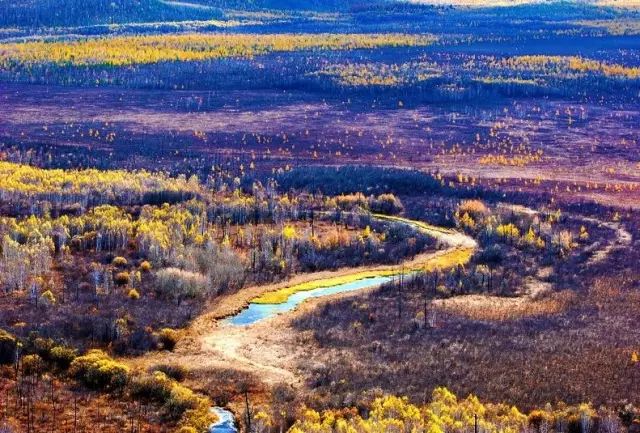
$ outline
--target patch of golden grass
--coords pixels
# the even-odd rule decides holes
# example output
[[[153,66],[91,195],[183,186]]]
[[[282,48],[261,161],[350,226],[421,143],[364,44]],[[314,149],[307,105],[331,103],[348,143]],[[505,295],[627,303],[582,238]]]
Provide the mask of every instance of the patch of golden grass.
[[[551,294],[540,299],[527,296],[513,298],[483,295],[468,295],[458,296],[450,299],[437,301],[436,306],[442,311],[465,317],[472,320],[487,321],[500,321],[515,320],[528,317],[550,316],[564,311],[571,303],[575,302],[576,297],[575,293],[568,290]]]
[[[457,233],[453,230],[431,225],[424,222],[401,217],[381,214],[374,214],[373,216],[377,219],[407,224],[414,227],[418,228],[422,230],[449,234],[453,234]]]

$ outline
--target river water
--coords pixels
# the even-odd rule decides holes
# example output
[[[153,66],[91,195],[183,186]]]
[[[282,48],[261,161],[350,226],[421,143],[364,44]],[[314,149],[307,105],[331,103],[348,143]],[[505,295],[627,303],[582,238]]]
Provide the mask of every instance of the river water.
[[[235,426],[235,422],[233,414],[229,411],[223,408],[219,407],[212,407],[211,411],[218,416],[218,421],[209,427],[209,433],[237,433],[237,429]]]
[[[392,280],[395,276],[381,276],[379,277],[371,277],[332,286],[322,287],[307,291],[301,291],[294,294],[289,297],[286,302],[278,304],[261,304],[251,303],[248,307],[225,321],[233,325],[249,325],[283,312],[291,311],[307,299],[331,295],[359,290],[367,288],[377,287]]]

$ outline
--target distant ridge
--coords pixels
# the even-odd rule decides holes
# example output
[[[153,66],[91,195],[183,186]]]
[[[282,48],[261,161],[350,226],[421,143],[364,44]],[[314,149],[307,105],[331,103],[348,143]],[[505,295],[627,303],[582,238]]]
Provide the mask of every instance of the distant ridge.
[[[282,10],[299,11],[303,10],[316,11],[346,11],[352,8],[376,3],[375,1],[355,0],[0,0],[0,26],[88,26],[93,25],[190,20],[206,20],[222,18],[222,9],[250,10]]]
[[[101,24],[117,24],[134,22],[170,21],[199,19],[204,20],[217,18],[221,17],[221,12],[214,8],[207,8],[189,7],[183,3],[158,0],[0,0],[0,23],[5,26],[85,26]]]
[[[640,0],[585,0],[565,1],[543,0],[280,0],[0,0],[0,27],[29,27],[33,28],[48,27],[83,26],[135,23],[166,22],[196,20],[216,20],[224,17],[224,11],[258,11],[262,10],[277,11],[350,12],[358,13],[367,12],[401,11],[405,13],[418,12],[435,7],[446,10],[453,7],[489,9],[500,9],[500,13],[512,14],[523,18],[534,17],[542,11],[552,11],[554,16],[577,15],[588,13],[606,16],[614,14],[612,6],[630,6],[640,4]]]

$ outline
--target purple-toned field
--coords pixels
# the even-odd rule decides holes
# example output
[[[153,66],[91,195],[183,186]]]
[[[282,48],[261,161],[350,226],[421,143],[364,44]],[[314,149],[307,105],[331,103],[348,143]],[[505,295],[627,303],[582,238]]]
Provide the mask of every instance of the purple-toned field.
[[[213,92],[124,90],[115,88],[81,89],[42,86],[2,85],[0,135],[7,151],[13,145],[49,149],[56,156],[43,163],[55,166],[79,164],[134,168],[160,168],[173,171],[190,170],[199,173],[221,159],[262,170],[305,164],[369,163],[416,167],[449,174],[461,174],[482,179],[522,179],[588,183],[629,185],[640,180],[640,144],[639,140],[640,110],[632,104],[576,103],[549,99],[502,98],[497,101],[471,105],[460,103],[416,104],[379,107],[368,99],[321,99],[316,93],[265,91],[219,91]]]

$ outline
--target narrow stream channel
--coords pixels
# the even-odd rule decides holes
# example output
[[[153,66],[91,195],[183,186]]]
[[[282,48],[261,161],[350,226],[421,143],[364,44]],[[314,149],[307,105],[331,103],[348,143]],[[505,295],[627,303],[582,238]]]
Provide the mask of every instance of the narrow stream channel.
[[[252,303],[244,310],[226,320],[226,323],[239,326],[252,324],[275,315],[292,310],[307,299],[331,295],[375,287],[379,286],[392,280],[396,276],[382,276],[378,277],[371,277],[342,284],[318,288],[313,290],[297,292],[289,297],[286,302],[278,304],[262,304]]]
[[[209,427],[209,433],[237,433],[238,431],[235,426],[235,422],[234,415],[229,411],[223,408],[219,407],[212,407],[211,411],[217,415],[218,421]]]

